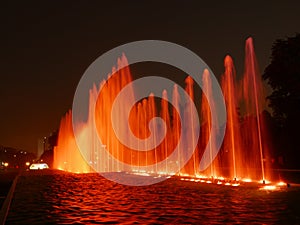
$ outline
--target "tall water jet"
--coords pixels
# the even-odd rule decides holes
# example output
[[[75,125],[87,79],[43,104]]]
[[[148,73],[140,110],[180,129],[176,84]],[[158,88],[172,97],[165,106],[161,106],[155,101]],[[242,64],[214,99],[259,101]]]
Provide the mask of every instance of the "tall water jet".
[[[181,147],[182,147],[179,142],[181,134],[182,135],[184,135],[180,133],[181,129],[180,117],[176,109],[177,107],[179,110],[180,95],[179,97],[178,86],[176,85],[175,84],[173,89],[172,104],[176,107],[173,107],[172,117],[173,119],[172,123],[173,129],[173,138],[174,148],[176,144],[177,143],[178,143],[177,147],[179,148],[177,159],[178,169],[178,173],[180,176],[182,165],[180,164],[181,160],[181,156],[182,157],[180,153],[181,151]]]
[[[164,142],[162,146],[163,157],[165,160],[166,165],[165,169],[165,173],[168,173],[168,156],[169,154],[168,149],[173,150],[169,147],[171,147],[171,143],[170,132],[171,128],[170,127],[170,119],[168,105],[168,99],[167,92],[165,89],[162,94],[161,107],[161,116],[165,122],[167,129],[167,133]]]
[[[185,108],[185,120],[189,122],[186,123],[189,124],[192,133],[191,144],[192,145],[187,145],[189,149],[191,147],[189,146],[193,146],[196,144],[196,140],[194,138],[195,129],[197,129],[194,124],[195,118],[198,115],[194,115],[192,108],[192,103],[187,101],[188,103],[188,104]],[[192,101],[194,101],[194,93],[193,86],[194,82],[192,78],[193,77],[188,76],[185,80],[186,86],[185,90],[189,96]],[[196,157],[195,151],[192,157],[193,163],[193,174],[196,175],[197,173],[197,167],[198,167],[196,163]],[[190,138],[191,137],[186,137],[186,140],[189,140]],[[187,127],[186,129],[188,129]]]
[[[227,128],[223,145],[217,157],[215,159],[216,147],[217,130],[212,129],[212,111],[215,111],[215,101],[209,71],[205,69],[202,76],[203,89],[207,95],[202,94],[200,110],[201,127],[194,123],[198,114],[193,111],[193,102],[180,100],[179,87],[175,85],[172,93],[168,93],[172,98],[172,106],[168,101],[167,91],[163,91],[160,104],[153,94],[136,102],[132,84],[132,78],[126,57],[123,54],[117,63],[117,68],[112,68],[112,73],[108,75],[108,79],[92,87],[89,93],[89,112],[87,120],[77,124],[79,130],[77,140],[73,136],[71,111],[62,119],[60,127],[58,144],[54,152],[54,168],[73,172],[87,172],[91,171],[106,172],[115,172],[124,171],[172,174],[175,170],[180,175],[184,173],[190,176],[196,176],[203,172],[211,177],[224,176],[232,178],[250,177],[256,179],[266,179],[264,160],[267,154],[266,130],[263,124],[261,113],[264,108],[264,98],[253,47],[252,39],[247,39],[246,46],[245,71],[241,81],[241,86],[236,86],[235,69],[231,58],[227,56],[224,61],[225,71],[222,77],[222,86],[227,112]],[[194,97],[193,79],[188,76],[185,80],[186,85],[185,90],[187,95],[183,98],[189,98],[195,101],[200,101]],[[199,163],[203,157],[203,150],[207,146],[209,154],[204,157],[212,162],[206,171],[199,171]],[[123,88],[128,88],[128,93],[120,98],[122,104],[114,106],[114,102]],[[80,146],[87,146],[83,151],[84,159],[75,142],[80,141]],[[151,119],[158,116],[164,121],[165,127],[159,122]],[[197,146],[191,157],[186,154],[193,146]],[[175,158],[169,159],[176,147],[179,149]],[[116,134],[123,136],[128,141],[126,146]],[[201,129],[199,140],[193,136]],[[140,152],[140,147],[147,150]],[[238,103],[236,96],[240,97]],[[154,138],[148,140],[150,135]],[[136,103],[132,107],[131,102]],[[100,137],[101,143],[97,141]]]
[[[204,123],[205,129],[202,133],[202,137],[208,145],[210,158],[209,159],[211,163],[210,166],[210,171],[209,176],[214,177],[218,175],[219,171],[217,171],[218,163],[218,158],[214,159],[213,157],[215,152],[217,151],[216,146],[216,140],[217,134],[212,127],[212,116],[217,116],[211,114],[211,111],[215,111],[215,109],[210,109],[215,107],[214,104],[214,99],[211,81],[209,71],[205,69],[202,76],[203,87],[203,91],[208,94],[206,95],[202,94],[201,107],[201,119]],[[211,103],[209,106],[208,102],[208,98]],[[210,142],[209,138],[211,138]],[[216,120],[217,122],[217,117]]]
[[[264,182],[265,178],[264,155],[262,140],[262,130],[261,113],[265,106],[265,100],[263,92],[263,87],[262,82],[259,75],[258,67],[254,50],[252,37],[246,40],[245,53],[245,71],[242,83],[244,111],[245,114],[244,119],[244,136],[246,143],[248,147],[248,155],[250,155],[248,162],[248,168],[251,168],[253,172],[250,173],[250,175],[258,177],[259,173],[255,171],[257,160],[260,165],[261,169],[261,177]],[[249,162],[250,159],[253,162]]]
[[[149,114],[150,112],[149,118],[154,118],[157,114],[155,104],[155,99],[153,94],[150,94],[149,97],[148,101],[149,103]],[[157,167],[158,159],[158,149],[159,148],[155,147],[154,150],[152,154],[152,158],[153,158],[155,164],[155,168],[152,169],[154,170],[150,172],[156,171],[154,172],[157,173],[158,173],[158,165]],[[151,125],[152,126],[151,129],[153,133],[154,137],[153,144],[155,145],[153,146],[157,146],[157,138],[158,130],[157,125],[154,121]]]
[[[129,157],[126,157],[127,153],[131,151],[131,149],[129,149],[120,142],[118,137],[117,137],[112,125],[112,121],[118,122],[119,121],[128,121],[128,118],[126,118],[126,110],[130,107],[129,104],[130,101],[134,101],[134,92],[131,86],[132,78],[131,80],[131,75],[126,57],[123,54],[122,58],[118,59],[118,72],[116,68],[112,68],[112,74],[109,76],[107,81],[102,84],[101,91],[96,99],[95,112],[95,123],[98,135],[106,149],[110,153],[111,157],[108,167],[108,171],[118,171],[122,170],[120,162],[128,163],[129,164],[131,160],[134,165],[141,163],[139,160],[133,160]],[[116,109],[114,113],[112,113],[112,109],[114,101],[116,97],[119,93],[125,86],[129,86],[130,91],[127,96],[122,99],[123,104],[122,107],[115,105]],[[124,123],[118,123],[116,132],[124,136],[127,136],[127,132],[126,128],[122,124]],[[132,156],[135,157],[139,156],[136,151],[132,151]],[[136,133],[140,133],[134,129]],[[121,69],[119,69],[123,66],[126,66]],[[137,129],[134,125],[133,127]]]
[[[76,143],[73,132],[72,125],[72,114],[70,110],[61,120],[57,146],[54,149],[54,168],[70,172],[79,173],[85,173],[92,172],[93,170],[84,159],[81,154]]]
[[[223,146],[223,150],[224,154],[221,156],[229,160],[221,166],[226,167],[232,165],[232,172],[229,176],[236,179],[239,176],[243,175],[241,169],[242,171],[242,164],[241,151],[243,150],[241,147],[241,139],[239,130],[240,130],[239,124],[238,107],[236,93],[236,75],[235,70],[232,59],[228,54],[224,60],[225,71],[222,77],[221,84],[227,111],[227,123],[226,128],[227,130],[224,139]],[[229,155],[226,157],[227,153]],[[224,159],[221,160],[224,162]]]

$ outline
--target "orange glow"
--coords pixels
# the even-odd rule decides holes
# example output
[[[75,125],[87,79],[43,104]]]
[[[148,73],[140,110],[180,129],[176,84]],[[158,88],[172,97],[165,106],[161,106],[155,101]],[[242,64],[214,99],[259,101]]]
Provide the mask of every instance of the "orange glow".
[[[242,152],[242,142],[240,134],[239,119],[237,108],[238,108],[237,103],[238,101],[236,93],[237,83],[236,85],[235,76],[236,76],[232,58],[228,55],[224,58],[224,63],[225,71],[221,83],[227,110],[227,131],[225,135],[224,142],[224,147],[227,154],[223,157],[227,157],[223,162],[231,165],[232,169],[228,175],[230,177],[235,177],[243,175],[243,171],[237,168],[243,168],[242,164],[244,160],[241,158]]]
[[[186,177],[191,176],[188,174],[181,174],[181,176]]]
[[[117,66],[112,68],[112,73],[108,76],[107,80],[93,86],[89,93],[89,112],[87,120],[79,124],[79,142],[88,148],[84,155],[79,151],[74,135],[72,124],[72,114],[71,109],[61,120],[57,146],[54,150],[54,168],[75,173],[100,172],[118,172],[122,171],[136,173],[140,175],[147,174],[172,175],[176,173],[181,176],[190,178],[180,180],[238,186],[240,184],[225,182],[225,178],[238,178],[245,177],[242,182],[250,182],[260,180],[265,180],[269,172],[268,160],[269,143],[266,130],[262,116],[265,98],[256,60],[252,38],[246,41],[245,71],[240,82],[237,82],[234,64],[231,56],[226,56],[224,60],[224,73],[221,80],[221,84],[227,111],[227,118],[225,138],[219,154],[215,157],[216,147],[216,139],[218,135],[212,125],[212,109],[216,107],[210,73],[208,69],[199,70],[206,96],[202,93],[201,99],[195,99],[193,79],[189,76],[185,79],[185,92],[196,102],[201,100],[199,115],[193,115],[189,105],[185,105],[178,113],[174,105],[179,106],[183,103],[180,98],[177,85],[175,85],[172,93],[167,93],[164,89],[160,101],[152,95],[139,101],[132,108],[128,102],[135,102],[135,91],[131,85],[132,77],[127,59],[124,54],[117,60]],[[178,158],[171,162],[167,161],[163,168],[158,169],[156,165],[171,155],[179,143],[178,139],[182,136],[187,143],[193,143],[197,141],[181,132],[181,123],[180,119],[184,120],[194,132],[196,129],[200,130],[198,144],[193,155],[185,165],[180,165],[182,156],[178,152]],[[138,151],[122,144],[115,133],[111,121],[127,121],[132,132],[142,142],[139,146],[148,151]],[[166,124],[166,136],[160,144],[156,139],[150,141],[146,140],[151,135],[150,130],[157,136],[164,130],[156,123],[150,128],[149,123],[154,117],[160,117]],[[211,137],[208,148],[210,152],[209,159],[212,163],[205,171],[199,171],[199,163],[210,137]],[[123,105],[116,112],[112,113],[113,103],[120,92],[125,86],[129,86],[129,93],[122,101]],[[120,124],[117,130],[127,138],[128,134],[127,129]],[[201,126],[196,128],[192,118],[196,116],[200,117]],[[108,160],[104,154],[98,150],[103,149],[109,155]],[[97,134],[102,142],[102,146],[98,146]],[[182,146],[178,146],[182,153],[187,149]],[[152,166],[149,171],[144,170],[144,166]],[[96,136],[92,127],[94,122],[96,126]],[[147,146],[157,146],[148,150]],[[129,119],[125,116],[129,110]],[[208,100],[213,104],[208,105]],[[170,95],[172,99],[168,102]],[[125,168],[124,164],[130,166]],[[181,119],[179,115],[184,115]],[[235,183],[239,179],[234,179]]]
[[[277,186],[284,186],[288,185],[284,182],[281,181],[277,183]]]
[[[262,112],[265,107],[265,97],[263,91],[263,87],[256,60],[253,43],[251,38],[246,40],[245,53],[245,71],[240,84],[236,80],[236,73],[232,58],[228,55],[225,57],[224,62],[225,71],[222,77],[221,84],[227,110],[227,124],[224,142],[224,155],[218,160],[222,162],[222,166],[229,166],[232,170],[225,176],[230,177],[244,177],[254,179],[265,179],[269,172],[267,163],[264,163],[264,159],[268,154],[269,147],[270,143],[268,139],[267,131],[262,116]],[[239,122],[242,117],[243,123]]]
[[[93,171],[82,157],[75,140],[72,128],[72,115],[70,110],[66,115],[61,121],[59,133],[58,138],[58,142],[57,147],[54,148],[54,168],[66,171],[77,173],[84,173],[87,171]]]
[[[273,185],[268,185],[264,186],[258,190],[270,190],[270,191],[278,189],[277,188],[277,187]]]
[[[203,75],[202,73],[203,89],[207,94],[208,92],[207,96],[203,94],[202,93],[201,108],[201,115],[203,126],[202,124],[203,128],[202,134],[205,145],[207,144],[210,136],[212,140],[211,141],[208,147],[209,147],[209,160],[212,162],[205,172],[206,175],[210,177],[214,177],[221,172],[216,170],[219,166],[218,164],[219,160],[214,160],[214,152],[216,152],[216,141],[217,133],[211,133],[212,131],[212,116],[217,116],[215,115],[211,115],[211,107],[215,108],[214,103],[213,91],[212,90],[211,76],[208,70],[204,70]],[[208,103],[208,101],[212,102],[210,106]]]
[[[260,180],[259,183],[264,184],[270,184],[271,182],[267,180]]]
[[[241,180],[244,182],[252,182],[252,179],[248,178],[245,178]]]

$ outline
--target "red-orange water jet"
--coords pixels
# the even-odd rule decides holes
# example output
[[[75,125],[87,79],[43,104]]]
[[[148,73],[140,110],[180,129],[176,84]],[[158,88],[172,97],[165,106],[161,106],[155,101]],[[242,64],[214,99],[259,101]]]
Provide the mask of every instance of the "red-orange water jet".
[[[218,158],[214,159],[213,157],[213,153],[217,151],[216,147],[216,143],[215,139],[218,133],[214,133],[213,129],[212,128],[212,116],[217,116],[211,114],[211,111],[215,110],[211,107],[215,107],[213,99],[214,99],[210,75],[208,70],[204,70],[202,77],[203,85],[203,91],[208,94],[206,95],[202,94],[201,109],[201,117],[203,124],[204,128],[202,130],[201,137],[206,141],[203,143],[208,143],[208,145],[210,156],[211,165],[206,174],[212,177],[217,177],[220,173],[220,172],[218,168]],[[210,99],[211,104],[209,106],[208,101]],[[211,141],[209,143],[209,137],[211,137]]]
[[[229,177],[236,178],[244,175],[242,173],[243,164],[241,156],[241,151],[243,151],[241,146],[241,142],[239,122],[238,108],[236,92],[235,88],[236,88],[236,79],[235,69],[231,57],[227,55],[224,60],[225,71],[222,77],[221,84],[226,106],[227,112],[227,124],[226,128],[227,130],[225,134],[223,145],[223,150],[224,154],[223,157],[227,159],[227,163],[226,163],[221,166],[233,168],[229,173]]]
[[[261,114],[264,107],[264,98],[253,46],[252,39],[247,39],[246,46],[245,71],[239,87],[237,84],[235,71],[232,59],[228,55],[224,61],[225,71],[222,77],[222,89],[227,110],[227,127],[223,146],[217,157],[213,159],[213,153],[217,151],[214,140],[218,134],[212,133],[211,112],[214,105],[214,97],[208,70],[204,70],[202,78],[206,96],[202,94],[202,98],[199,115],[194,115],[189,104],[183,106],[176,84],[171,94],[173,107],[168,102],[167,92],[163,91],[160,104],[152,94],[138,102],[132,108],[128,102],[136,102],[133,86],[131,86],[132,78],[126,57],[123,55],[117,62],[117,68],[113,68],[107,80],[101,83],[99,89],[96,84],[90,91],[89,108],[89,115],[87,121],[82,123],[78,142],[84,143],[90,150],[84,154],[87,158],[83,158],[76,144],[72,128],[71,111],[62,119],[59,132],[58,144],[54,151],[54,168],[74,172],[87,172],[96,171],[100,172],[125,171],[125,165],[130,165],[130,171],[143,171],[146,166],[151,166],[151,170],[143,172],[154,173],[162,173],[171,174],[176,167],[179,174],[187,174],[191,176],[198,176],[200,172],[198,165],[202,156],[204,148],[207,144],[210,136],[209,149],[212,163],[210,167],[204,172],[206,176],[224,176],[232,178],[239,178],[266,179],[265,159],[268,154],[268,148],[267,132],[263,122]],[[138,151],[131,146],[126,146],[118,139],[112,125],[112,120],[119,124],[116,131],[129,138],[129,144],[134,142],[121,121],[128,121],[131,132],[139,139],[138,148],[148,149],[145,151]],[[181,158],[185,157],[186,149],[195,144],[196,140],[185,133],[187,129],[192,131],[201,130],[198,144],[194,153],[186,165],[181,165]],[[130,88],[128,95],[122,99],[122,106],[117,106],[116,111],[112,113],[113,104],[119,92],[128,84]],[[164,130],[161,124],[149,123],[153,118],[160,116],[165,121],[166,135],[162,142],[158,144],[158,138]],[[185,90],[190,98],[195,101],[193,82],[192,77],[187,77]],[[177,145],[178,149],[177,161],[164,160],[173,152]],[[193,122],[196,116],[200,116],[202,123],[201,127],[197,127]],[[98,150],[104,148],[109,154],[109,160]],[[157,163],[165,161],[165,166],[158,170]],[[95,141],[98,137],[102,140],[102,147]],[[187,123],[189,127],[182,127],[181,119]],[[155,138],[151,139],[146,139],[150,136],[150,129]],[[184,142],[179,144],[180,137],[184,137]],[[129,118],[126,118],[126,111],[130,111]],[[96,128],[90,125],[95,121]],[[207,99],[210,99],[211,104],[209,107]],[[181,112],[177,112],[176,108],[180,108]],[[155,146],[152,150],[149,146]],[[179,115],[183,115],[182,119]]]
[[[81,154],[76,143],[72,128],[72,114],[70,110],[61,120],[57,146],[54,150],[54,162],[53,167],[60,170],[77,173],[85,173],[92,172],[93,170],[84,159]]]
[[[263,91],[263,86],[258,67],[254,50],[253,41],[251,37],[246,40],[245,55],[245,70],[244,75],[242,81],[241,112],[243,115],[243,119],[242,126],[241,130],[243,131],[242,135],[243,139],[244,156],[246,156],[246,160],[244,162],[248,171],[248,177],[265,180],[265,166],[264,161],[266,156],[268,155],[267,148],[263,149],[263,137],[265,143],[268,143],[268,137],[267,139],[266,129],[262,120],[262,112],[265,108],[265,97]]]

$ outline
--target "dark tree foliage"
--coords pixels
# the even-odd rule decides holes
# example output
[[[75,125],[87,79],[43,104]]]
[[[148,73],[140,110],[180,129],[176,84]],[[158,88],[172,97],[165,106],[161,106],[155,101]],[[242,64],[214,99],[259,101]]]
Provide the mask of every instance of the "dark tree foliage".
[[[300,121],[300,34],[296,34],[295,36],[277,40],[274,44],[272,48],[271,63],[265,70],[263,77],[273,89],[271,95],[267,97],[269,101],[269,105],[273,111],[273,116],[276,122],[277,126],[275,130],[275,138],[273,138],[273,143],[276,147],[277,156],[284,157],[284,162],[283,167],[300,168],[299,161],[300,154],[298,141],[299,137]]]
[[[280,39],[275,42],[272,48],[271,64],[264,71],[263,77],[273,89],[273,92],[268,98],[270,105],[269,105],[272,109],[274,118],[283,125],[299,125],[300,109],[300,34],[297,34],[293,37],[289,37],[285,39]]]

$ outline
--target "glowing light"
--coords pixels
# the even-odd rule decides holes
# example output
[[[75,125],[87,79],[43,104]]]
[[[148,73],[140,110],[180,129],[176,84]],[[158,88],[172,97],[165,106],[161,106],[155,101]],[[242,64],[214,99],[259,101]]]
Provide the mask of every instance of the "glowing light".
[[[252,182],[252,179],[248,178],[245,178],[241,180],[244,182]]]
[[[138,173],[133,173],[134,175],[145,176],[150,176],[150,174],[142,172],[136,172]]]
[[[150,97],[133,107],[132,115],[125,119],[123,111],[111,117],[111,110],[116,97],[123,87],[132,82],[130,69],[122,66],[128,65],[126,57],[122,56],[118,61],[118,65],[114,68],[108,82],[97,84],[90,90],[89,103],[90,109],[95,109],[95,115],[89,114],[87,119],[88,123],[79,126],[80,139],[76,141],[84,142],[91,152],[87,157],[87,161],[83,158],[76,144],[72,127],[72,111],[68,112],[61,122],[57,146],[54,150],[54,168],[74,172],[91,172],[94,165],[97,171],[106,172],[119,172],[128,170],[123,168],[121,164],[115,164],[105,159],[105,154],[96,154],[99,146],[94,142],[93,130],[89,123],[95,119],[96,127],[99,136],[102,141],[100,148],[105,149],[118,161],[131,165],[130,171],[137,175],[145,176],[159,175],[156,177],[173,175],[172,166],[160,169],[142,170],[143,166],[158,164],[158,160],[167,156],[174,148],[179,145],[176,139],[179,135],[180,122],[176,113],[169,113],[168,105],[162,104],[162,111],[158,112]],[[228,157],[218,158],[212,163],[210,171],[204,175],[199,175],[200,171],[195,166],[200,160],[196,154],[190,164],[186,166],[185,173],[180,173],[185,165],[181,165],[180,160],[173,161],[180,176],[182,181],[204,182],[236,186],[240,185],[237,181],[243,177],[252,177],[242,179],[243,182],[251,182],[263,178],[260,182],[269,185],[270,181],[265,180],[263,158],[267,157],[262,154],[263,141],[267,140],[264,127],[259,118],[262,108],[260,103],[264,101],[259,73],[255,61],[255,56],[252,39],[247,39],[246,47],[245,73],[240,86],[235,79],[236,75],[232,59],[227,55],[224,61],[225,70],[222,79],[222,89],[227,110],[227,133],[224,140],[224,146],[232,151],[228,152]],[[132,130],[136,137],[144,139],[149,135],[148,129],[143,129],[152,118],[157,117],[161,113],[169,129],[166,134],[166,145],[161,145],[152,153],[135,153],[121,145],[108,121],[112,118],[119,118],[118,121],[128,120]],[[210,134],[212,117],[210,110],[214,109],[215,98],[210,94],[203,98],[200,110],[207,127],[199,142],[208,139],[207,133],[212,137],[216,137],[214,133]],[[246,118],[250,115],[256,115],[256,120],[246,119],[241,133],[239,123],[240,116],[237,110],[239,103],[236,99],[238,94],[241,99]],[[203,83],[207,93],[211,93],[212,89],[208,74],[203,73]],[[186,92],[193,98],[193,83],[191,78],[187,78]],[[223,163],[229,166],[229,173],[225,172],[230,179],[224,179],[225,174],[220,167]],[[261,174],[248,174],[249,168],[262,168]],[[167,94],[173,95],[174,102],[179,103],[179,95],[176,91]],[[215,138],[211,138],[210,151],[215,153]],[[182,114],[192,118],[189,107],[185,108]],[[154,128],[156,134],[161,133],[160,128]],[[103,87],[100,94],[98,92],[97,85]],[[126,131],[120,125],[121,133]],[[116,68],[124,68],[115,73]],[[186,141],[195,142],[188,137]],[[135,90],[131,89],[132,97]],[[124,101],[125,108],[129,105]],[[189,123],[193,120],[184,119]],[[248,140],[253,141],[249,146]],[[283,183],[277,186],[287,185]],[[191,130],[200,129],[196,127]],[[180,145],[181,149],[185,145]],[[217,161],[221,161],[219,166]],[[209,106],[207,100],[211,103]],[[238,90],[240,88],[242,93]]]
[[[167,175],[167,173],[163,171],[159,171],[158,174],[163,175]]]
[[[29,169],[32,170],[49,169],[48,168],[50,167],[45,163],[35,163],[31,164],[31,165]]]
[[[277,186],[284,186],[288,185],[284,182],[281,181],[277,183]]]
[[[268,185],[264,186],[258,190],[275,190],[278,188],[276,186],[272,185]]]
[[[187,177],[191,175],[188,174],[181,174],[181,176]]]
[[[237,183],[233,183],[232,186],[235,186],[233,187],[238,186],[241,184]]]
[[[25,165],[28,166],[30,165],[30,162],[26,162]]]
[[[206,183],[212,183],[212,181],[208,180],[207,179]]]
[[[7,162],[5,162],[4,165],[6,167],[8,167],[9,163]]]

